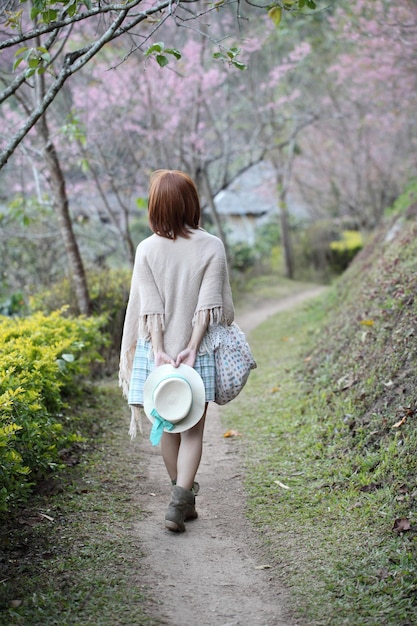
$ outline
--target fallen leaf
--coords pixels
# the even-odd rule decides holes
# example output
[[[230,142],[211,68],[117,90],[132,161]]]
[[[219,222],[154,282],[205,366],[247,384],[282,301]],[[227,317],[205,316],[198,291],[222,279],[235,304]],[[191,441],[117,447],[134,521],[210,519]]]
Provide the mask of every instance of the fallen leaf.
[[[274,386],[271,390],[270,394],[274,394],[280,391],[280,387],[276,386]]]
[[[242,435],[237,431],[235,430],[229,430],[225,432],[223,436],[225,438],[234,437],[238,437]]]
[[[394,384],[392,380],[387,381],[389,382],[382,382],[383,385],[388,388],[392,387]]]
[[[387,579],[390,575],[387,569],[386,568],[382,568],[379,570],[377,570],[376,574],[379,579],[382,580]]]
[[[288,490],[291,488],[289,487],[281,482],[282,481],[277,480],[273,480],[275,481],[273,482],[282,488]]]
[[[346,390],[350,388],[357,382],[355,378],[354,377],[353,373],[348,373],[342,377],[337,381],[337,385],[340,391]]]
[[[370,493],[377,490],[382,487],[381,483],[370,483],[366,485],[363,485],[360,489],[360,491],[366,493]]]
[[[12,608],[16,608],[20,606],[22,604],[22,600],[12,600],[11,602],[10,600],[10,605]]]
[[[406,518],[397,518],[394,522],[393,530],[397,532],[405,532],[410,530],[411,529],[411,525],[410,521]]]
[[[406,421],[407,420],[407,416],[404,416],[404,417],[393,425],[393,428],[398,428],[403,425]]]
[[[256,566],[255,567],[256,570],[260,570],[271,569],[271,565],[267,564],[262,565]]]
[[[362,325],[372,327],[374,324],[375,323],[373,319],[365,319],[358,322]]]
[[[54,518],[50,516],[43,513],[39,513],[39,516],[52,522],[54,521]]]

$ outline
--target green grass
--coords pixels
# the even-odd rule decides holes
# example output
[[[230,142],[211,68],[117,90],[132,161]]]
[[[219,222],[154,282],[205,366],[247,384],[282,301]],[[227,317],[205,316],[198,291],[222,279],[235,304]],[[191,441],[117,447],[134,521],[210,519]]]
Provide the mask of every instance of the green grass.
[[[27,508],[2,521],[0,537],[0,624],[6,626],[63,626],[78,625],[106,626],[157,625],[159,622],[148,617],[149,592],[141,582],[141,544],[131,525],[140,518],[141,513],[134,499],[135,477],[132,473],[132,460],[127,451],[129,442],[126,438],[127,407],[116,384],[103,384],[85,399],[80,415],[84,428],[87,423],[92,424],[90,445],[82,449],[70,451],[68,463],[78,463],[66,472],[58,482],[42,484]]]
[[[247,471],[248,513],[258,532],[276,576],[290,587],[297,615],[308,624],[395,626],[417,624],[417,379],[417,327],[414,332],[417,309],[413,296],[417,291],[415,260],[417,256],[417,227],[407,222],[398,240],[384,247],[377,236],[375,246],[359,258],[350,271],[323,297],[300,307],[295,313],[278,315],[257,328],[249,339],[259,367],[252,372],[245,392],[222,411],[228,426],[242,433],[237,443],[245,459]],[[392,530],[397,518],[407,519],[412,528],[405,533]],[[363,320],[374,321],[365,326]]]

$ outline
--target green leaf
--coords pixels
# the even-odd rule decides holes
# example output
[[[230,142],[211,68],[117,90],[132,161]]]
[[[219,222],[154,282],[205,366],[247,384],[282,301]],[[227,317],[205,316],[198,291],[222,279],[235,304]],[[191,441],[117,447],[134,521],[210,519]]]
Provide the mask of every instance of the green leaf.
[[[33,58],[29,60],[28,63],[29,68],[37,68],[39,64],[39,59],[35,58]]]
[[[16,69],[23,60],[23,58],[21,57],[18,59],[17,59],[13,65],[13,72]]]
[[[62,354],[61,357],[64,361],[69,362],[74,362],[75,358],[74,355],[69,353],[64,353],[66,354]]]
[[[168,48],[170,49],[166,49],[163,51],[167,54],[170,54],[174,56],[177,60],[181,58],[181,53],[176,49]]]
[[[49,23],[55,21],[57,17],[58,13],[59,12],[53,9],[49,9],[41,14],[45,23]]]
[[[163,55],[158,55],[157,54],[156,59],[158,63],[161,67],[165,67],[169,62],[167,57]]]
[[[75,15],[77,8],[76,4],[74,3],[73,3],[68,7],[67,12],[69,17],[73,17]]]
[[[139,209],[146,209],[148,204],[147,200],[146,198],[138,197],[140,198],[136,198],[136,204]]]
[[[33,6],[34,7],[39,11],[37,12],[42,12],[46,10],[47,4],[47,0],[32,0]]]
[[[161,53],[164,49],[164,43],[162,42],[158,42],[149,47],[145,54],[145,56],[149,56],[155,52]]]
[[[28,50],[28,48],[27,46],[19,48],[16,52],[15,55],[16,56],[18,56],[22,54]]]
[[[82,158],[80,164],[81,170],[85,175],[89,170],[89,164],[88,159]],[[86,142],[81,142],[84,143]]]
[[[238,61],[233,61],[233,65],[238,69],[242,71],[247,69],[247,65]]]
[[[213,55],[213,58],[216,59],[220,59],[225,58],[225,55],[223,53],[219,52],[215,52]]]
[[[276,27],[280,24],[282,17],[282,9],[276,6],[271,8],[268,12],[268,16],[273,22]]]

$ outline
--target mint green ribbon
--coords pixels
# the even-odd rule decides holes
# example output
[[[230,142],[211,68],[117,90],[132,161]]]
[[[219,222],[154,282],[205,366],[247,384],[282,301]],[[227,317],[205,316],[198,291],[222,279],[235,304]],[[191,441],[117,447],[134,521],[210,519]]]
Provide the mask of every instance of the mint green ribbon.
[[[175,424],[166,420],[160,416],[156,409],[153,409],[150,414],[154,419],[153,425],[150,436],[150,440],[153,446],[159,445],[164,429],[170,431],[174,428]]]

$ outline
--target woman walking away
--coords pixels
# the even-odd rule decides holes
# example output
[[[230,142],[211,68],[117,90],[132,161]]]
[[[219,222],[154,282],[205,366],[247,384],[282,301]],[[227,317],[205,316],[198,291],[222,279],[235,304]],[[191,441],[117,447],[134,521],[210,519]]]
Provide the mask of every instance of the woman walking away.
[[[195,478],[201,460],[204,428],[208,402],[215,399],[215,373],[214,354],[206,344],[205,337],[208,327],[213,324],[230,325],[235,317],[224,246],[220,239],[208,233],[200,227],[200,205],[196,186],[188,174],[175,170],[157,170],[150,177],[148,216],[153,234],[139,244],[136,254],[122,340],[120,364],[120,383],[132,409],[131,436],[136,434],[135,416],[139,407],[143,407],[148,418],[153,422],[151,440],[154,445],[160,441],[163,459],[173,487],[171,498],[165,518],[165,526],[172,531],[184,532],[186,519],[196,518],[195,497],[198,487]]]

